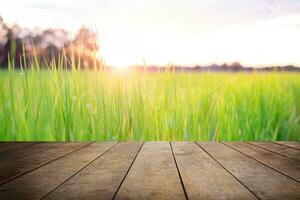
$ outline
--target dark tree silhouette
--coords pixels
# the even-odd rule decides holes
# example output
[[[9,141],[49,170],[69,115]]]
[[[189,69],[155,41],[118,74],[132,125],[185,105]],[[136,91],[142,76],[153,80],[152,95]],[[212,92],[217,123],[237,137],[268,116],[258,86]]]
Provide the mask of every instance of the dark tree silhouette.
[[[16,25],[10,26],[5,23],[0,16],[0,66],[3,68],[7,68],[10,62],[15,68],[26,65],[21,62],[25,61],[27,66],[33,66],[33,65],[37,59],[40,67],[47,67],[50,63],[54,61],[58,64],[58,59],[64,58],[64,68],[79,67],[79,62],[81,68],[87,67],[92,68],[98,68],[101,64],[99,59],[95,56],[97,51],[99,51],[99,46],[96,33],[85,27],[83,27],[79,30],[74,39],[63,29],[48,29],[44,30],[38,29],[31,30],[23,29]]]

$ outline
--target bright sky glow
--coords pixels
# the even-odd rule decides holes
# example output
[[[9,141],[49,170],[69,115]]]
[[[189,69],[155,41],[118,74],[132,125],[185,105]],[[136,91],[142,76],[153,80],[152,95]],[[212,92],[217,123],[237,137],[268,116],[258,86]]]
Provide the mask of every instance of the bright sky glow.
[[[5,21],[17,23],[22,26],[31,28],[36,27],[49,28],[47,27],[63,28],[74,32],[83,24],[94,29],[97,27],[100,42],[101,54],[107,64],[121,66],[133,64],[142,64],[144,59],[148,64],[164,65],[170,63],[183,65],[207,64],[239,61],[245,65],[261,66],[266,65],[285,65],[289,64],[300,65],[300,0],[181,0],[71,0],[0,0],[0,13]]]

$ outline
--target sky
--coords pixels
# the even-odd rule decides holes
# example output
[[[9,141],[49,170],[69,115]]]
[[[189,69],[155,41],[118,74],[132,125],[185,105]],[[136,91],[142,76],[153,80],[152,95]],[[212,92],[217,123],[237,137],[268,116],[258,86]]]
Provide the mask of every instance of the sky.
[[[290,64],[300,66],[300,0],[160,0],[47,0],[0,0],[0,14],[6,22],[17,23],[21,26],[31,28],[37,27],[46,28],[62,28],[74,33],[80,26],[85,25],[97,31],[100,43],[100,54],[108,65],[123,66],[136,64],[161,65],[172,64],[188,66],[239,62],[247,66],[286,65]]]

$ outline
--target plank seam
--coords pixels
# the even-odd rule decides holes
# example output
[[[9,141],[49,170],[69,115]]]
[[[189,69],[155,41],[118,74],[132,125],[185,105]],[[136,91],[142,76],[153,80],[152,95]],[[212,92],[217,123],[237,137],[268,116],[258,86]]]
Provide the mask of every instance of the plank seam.
[[[133,165],[135,161],[141,150],[144,145],[145,142],[143,142],[137,153],[134,158],[126,172],[117,189],[112,198],[112,200],[114,200],[116,198],[117,194],[119,191],[129,172]]]
[[[185,186],[184,187],[184,183],[179,169],[175,156],[171,142],[169,142],[171,148],[172,154],[175,164],[179,177],[182,187],[184,194],[186,199],[188,200],[188,197]]]
[[[92,143],[88,143],[87,145],[83,146],[68,153],[54,159],[50,161],[35,168],[20,174],[17,176],[9,179],[0,184],[0,186],[12,181],[18,178],[34,171],[38,169],[51,163],[68,155],[77,151],[81,150],[83,148],[87,147],[87,146],[92,144],[93,143],[94,143],[93,141]]]
[[[257,145],[254,144],[246,141],[243,141],[246,143],[254,146],[265,150],[269,151],[273,153],[284,157],[287,158],[291,159],[295,161],[299,162],[299,160],[292,158],[288,156],[282,154],[274,151],[261,146]]]
[[[298,183],[300,183],[300,182],[292,177],[289,176],[282,172],[281,172],[278,170],[258,160],[238,150],[233,147],[230,146],[222,142],[221,143],[234,150],[252,159],[265,166],[285,176],[297,182]]]
[[[271,143],[282,146],[294,149],[299,151],[300,149],[293,147],[282,144],[281,143],[271,142]]]
[[[49,146],[44,149],[39,150],[35,152],[31,152],[31,153],[27,155],[23,155],[22,157],[16,158],[14,160],[10,160],[0,161],[0,166],[2,165],[6,165],[14,162],[20,160],[24,159],[35,154],[41,153],[47,150],[52,149],[56,146]],[[25,148],[28,147],[33,146],[31,145],[27,146],[25,146]],[[36,145],[40,144],[44,144],[42,143],[39,143]]]
[[[42,197],[41,200],[45,198],[56,190],[63,185],[68,181],[75,176],[80,172],[84,170],[84,169],[90,165],[103,155],[114,147],[118,144],[120,143],[118,141],[117,143],[113,145],[106,150],[94,159],[89,162],[89,163],[84,166],[75,173],[68,178],[64,181],[58,185],[49,192]]]
[[[249,188],[240,180],[235,176],[228,170],[219,162],[207,151],[202,147],[199,143],[195,142],[204,152],[208,154],[208,156],[209,156],[220,166],[227,172],[235,179],[241,184],[253,195],[258,199],[261,200],[261,198],[257,196],[254,192],[255,191],[253,191]]]

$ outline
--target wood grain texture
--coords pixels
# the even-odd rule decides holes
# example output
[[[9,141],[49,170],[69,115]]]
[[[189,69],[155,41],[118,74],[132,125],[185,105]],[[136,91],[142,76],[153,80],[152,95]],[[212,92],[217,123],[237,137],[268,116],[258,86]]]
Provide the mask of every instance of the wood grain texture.
[[[40,153],[48,149],[52,148],[61,144],[62,143],[51,142],[49,143],[38,143],[34,145],[30,145],[22,147],[23,148],[18,148],[14,150],[10,151],[0,154],[0,165],[3,165],[8,163],[9,162],[14,162],[19,159],[25,158],[27,156],[31,156],[37,153]]]
[[[275,142],[278,144],[293,148],[300,150],[300,142],[298,141],[277,141],[279,142]]]
[[[212,156],[226,169],[231,173],[247,187],[261,199],[276,199],[280,200],[285,199],[300,199],[300,184],[293,180],[252,159],[225,145],[220,143],[199,143],[200,146]]]
[[[141,150],[128,174],[121,187],[117,194],[116,199],[185,199],[185,196],[175,164],[170,145],[168,142],[146,142]]]
[[[136,155],[141,147],[142,143],[138,142],[125,142],[117,145],[111,149],[102,156],[96,160],[87,167],[74,176],[50,194],[44,198],[46,199],[112,199],[131,164]]]
[[[0,142],[0,148],[6,146],[8,146],[16,144],[17,142],[1,141]]]
[[[0,153],[0,199],[115,199],[240,199],[300,199],[299,167],[298,152],[295,145],[288,147],[282,144],[256,142],[251,144],[243,142],[222,143],[160,142],[147,142],[143,145],[139,142],[123,142],[116,144],[115,142],[95,143],[24,143],[13,142],[13,143],[0,142],[0,149],[6,149],[4,153]]]
[[[247,143],[241,142],[228,142],[224,144],[226,144],[235,149],[247,155],[268,166],[274,169],[279,171],[287,176],[291,177],[299,182],[300,180],[300,164],[299,162],[285,157],[266,150],[252,145]]]
[[[1,142],[0,145],[0,154],[1,154],[17,149],[28,146],[32,145],[36,145],[38,143],[34,142]]]
[[[87,165],[95,159],[102,155],[104,152],[117,143],[115,142],[105,142],[103,143],[94,143],[85,147],[62,158],[55,161],[21,177],[10,182],[4,185],[0,186],[0,199],[16,199],[14,200],[23,199],[33,200],[36,199],[40,199],[47,194],[53,190],[65,181]]]
[[[6,183],[7,182],[23,174],[35,169],[52,161],[56,159],[69,153],[79,149],[87,145],[89,143],[62,143],[55,148],[51,148],[41,153],[28,156],[22,159],[19,159],[14,162],[10,162],[4,165],[0,165],[0,184]]]
[[[195,143],[179,142],[172,142],[174,152],[178,165],[187,193],[188,199],[256,199],[256,197],[246,188],[239,182],[229,173],[216,162],[205,152]]]
[[[268,150],[274,152],[292,159],[300,161],[300,150],[295,150],[297,149],[287,147],[282,145],[278,145],[270,142],[250,142],[250,143],[260,147]]]

